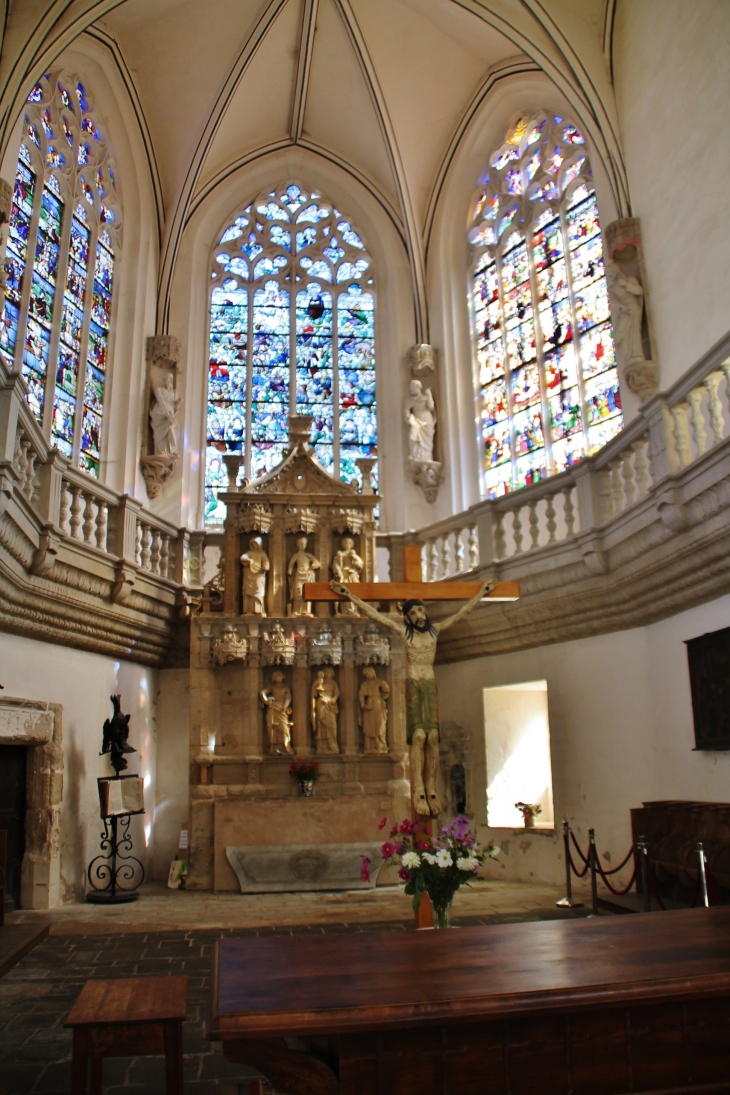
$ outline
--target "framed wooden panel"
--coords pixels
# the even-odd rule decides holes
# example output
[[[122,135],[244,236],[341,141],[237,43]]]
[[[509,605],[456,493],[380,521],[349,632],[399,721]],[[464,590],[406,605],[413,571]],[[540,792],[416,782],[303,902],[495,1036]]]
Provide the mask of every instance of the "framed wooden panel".
[[[730,627],[686,641],[690,679],[696,746],[697,750],[730,750]]]

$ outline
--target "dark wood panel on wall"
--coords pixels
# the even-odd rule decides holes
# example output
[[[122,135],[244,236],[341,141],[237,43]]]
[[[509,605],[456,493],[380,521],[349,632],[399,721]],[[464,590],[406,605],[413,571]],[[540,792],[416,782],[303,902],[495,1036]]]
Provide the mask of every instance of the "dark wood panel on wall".
[[[26,761],[27,751],[24,746],[4,745],[0,747],[0,829],[7,832],[5,899],[6,911],[11,911],[20,906],[20,871],[25,845],[26,783]]]
[[[696,747],[699,750],[730,750],[730,628],[726,628],[686,641],[690,678]]]

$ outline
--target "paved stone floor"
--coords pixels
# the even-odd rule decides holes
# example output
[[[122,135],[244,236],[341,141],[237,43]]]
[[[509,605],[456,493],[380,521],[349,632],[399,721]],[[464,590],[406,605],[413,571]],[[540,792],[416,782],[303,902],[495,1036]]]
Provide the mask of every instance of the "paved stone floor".
[[[51,935],[0,981],[0,1095],[25,1095],[37,1092],[46,1095],[69,1095],[71,1071],[71,1036],[62,1024],[86,979],[187,974],[190,978],[188,1019],[184,1026],[186,1095],[248,1095],[251,1070],[225,1062],[218,1046],[205,1040],[213,944],[223,935],[319,934],[325,932],[389,930],[404,931],[413,927],[409,900],[397,886],[380,891],[297,895],[217,895],[181,893],[150,885],[135,905],[103,909],[86,905],[71,905],[42,916],[51,920]],[[572,915],[554,907],[559,891],[556,887],[484,882],[457,895],[455,925],[483,924],[545,919]],[[106,1061],[104,1065],[104,1095],[160,1095],[164,1090],[164,1059],[158,1056]],[[13,921],[26,921],[40,915],[24,911],[10,915]]]

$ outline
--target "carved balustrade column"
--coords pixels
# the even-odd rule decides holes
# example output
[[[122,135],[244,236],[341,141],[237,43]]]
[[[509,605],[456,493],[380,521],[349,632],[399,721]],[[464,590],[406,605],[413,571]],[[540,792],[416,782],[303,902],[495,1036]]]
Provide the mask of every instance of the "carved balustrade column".
[[[270,570],[267,585],[267,616],[272,617],[286,617],[287,585],[286,567],[287,569],[284,515],[284,506],[277,502],[273,507],[273,518],[271,524],[269,536],[269,548]]]
[[[292,673],[293,716],[292,739],[292,746],[296,755],[305,755],[311,751],[309,743],[312,739],[310,704],[310,674],[306,649],[303,644],[302,650],[297,652]]]
[[[339,703],[340,713],[340,752],[346,755],[358,754],[357,690],[358,691],[356,675],[355,660],[353,649],[353,638],[351,634],[343,636],[343,659],[339,674],[340,699]]]
[[[331,577],[331,562],[333,553],[331,524],[327,514],[327,507],[320,507],[318,525],[315,537],[315,547],[314,554],[320,563],[317,581],[328,582]],[[317,617],[328,617],[330,613],[330,602],[316,602],[314,606],[314,612]]]

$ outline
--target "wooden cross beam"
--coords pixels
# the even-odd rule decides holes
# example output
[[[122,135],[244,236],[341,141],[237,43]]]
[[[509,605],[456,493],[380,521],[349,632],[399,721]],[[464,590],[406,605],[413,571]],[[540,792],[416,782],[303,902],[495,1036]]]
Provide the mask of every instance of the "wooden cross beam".
[[[403,601],[414,599],[425,601],[440,601],[469,600],[477,594],[483,583],[477,581],[463,582],[444,581],[436,582],[422,582],[421,545],[406,545],[404,549],[404,572],[406,580],[402,582],[378,582],[353,584],[348,587],[363,601]],[[344,597],[334,592],[328,583],[305,583],[303,593],[305,601],[345,601]],[[519,583],[515,581],[500,582],[483,599],[493,602],[518,600],[520,596]]]

